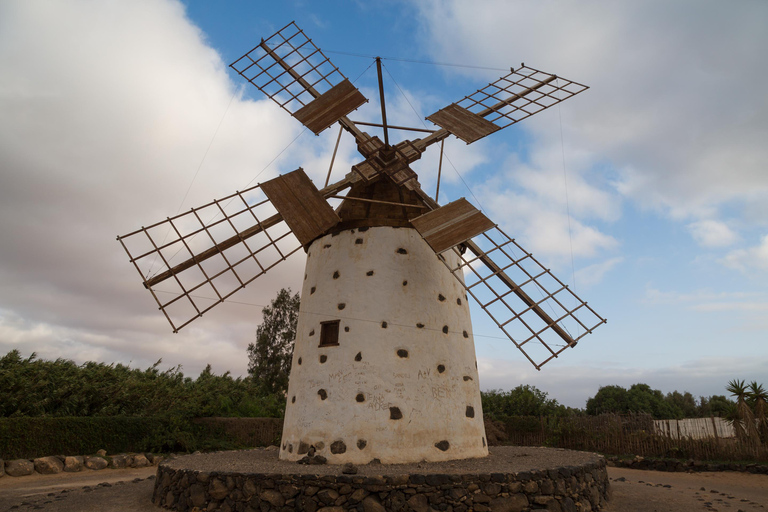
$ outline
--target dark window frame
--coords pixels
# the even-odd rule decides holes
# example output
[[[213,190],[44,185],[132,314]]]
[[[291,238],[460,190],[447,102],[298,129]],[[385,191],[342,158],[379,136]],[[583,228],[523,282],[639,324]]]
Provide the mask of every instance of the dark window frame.
[[[328,347],[339,346],[340,320],[330,320],[328,321],[321,322],[321,329],[319,347]]]

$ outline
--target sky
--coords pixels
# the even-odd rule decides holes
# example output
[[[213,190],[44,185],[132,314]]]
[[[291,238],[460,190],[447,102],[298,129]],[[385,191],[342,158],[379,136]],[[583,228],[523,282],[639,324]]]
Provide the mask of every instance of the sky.
[[[388,122],[423,128],[425,116],[485,86],[521,63],[591,86],[588,91],[469,146],[452,137],[446,143],[440,203],[466,197],[563,280],[609,322],[537,372],[474,304],[472,316],[482,389],[507,389],[530,383],[566,405],[580,408],[601,386],[642,382],[662,391],[689,391],[696,396],[720,395],[731,378],[768,383],[768,72],[763,51],[768,47],[768,3],[757,1],[489,1],[433,0],[226,2],[159,0],[116,2],[13,0],[0,3],[0,289],[0,354],[17,348],[25,356],[122,363],[143,369],[162,358],[162,368],[179,365],[193,378],[209,363],[215,373],[247,374],[247,345],[254,340],[262,309],[283,286],[300,291],[304,257],[299,253],[174,335],[115,237],[302,166],[315,183],[325,180],[337,132],[334,127],[315,137],[227,66],[293,19],[371,101],[349,116],[355,120],[379,122],[374,55],[383,57]],[[425,190],[434,193],[439,155],[434,147],[414,167]],[[338,180],[360,159],[349,136],[344,136],[333,168]]]

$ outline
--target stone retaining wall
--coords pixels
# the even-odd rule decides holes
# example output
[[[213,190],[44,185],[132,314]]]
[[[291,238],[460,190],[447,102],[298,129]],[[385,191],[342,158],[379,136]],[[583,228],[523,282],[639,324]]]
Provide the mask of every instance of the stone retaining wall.
[[[606,504],[609,486],[605,460],[580,466],[532,472],[452,475],[445,474],[381,476],[367,477],[351,475],[314,475],[250,474],[219,472],[202,472],[189,469],[173,469],[164,464],[159,464],[153,498],[153,504],[175,510],[219,510],[225,512],[285,511],[336,512],[351,510],[363,512],[407,511],[426,512],[432,509],[457,512],[484,511],[522,512],[541,509],[556,512],[568,512],[600,510]]]
[[[608,457],[608,462],[611,466],[635,469],[650,470],[673,472],[685,472],[689,471],[698,472],[707,472],[732,471],[747,472],[757,474],[764,474],[768,475],[768,465],[755,464],[711,463],[701,461],[689,460],[684,462],[676,459],[651,459],[638,456],[633,459],[623,459],[616,457]]]

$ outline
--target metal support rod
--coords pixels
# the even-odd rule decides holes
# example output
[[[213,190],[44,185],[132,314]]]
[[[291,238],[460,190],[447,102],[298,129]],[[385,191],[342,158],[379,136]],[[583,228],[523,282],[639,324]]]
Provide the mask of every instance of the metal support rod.
[[[399,126],[388,124],[388,128],[397,130],[401,130],[417,132],[432,133],[436,132],[438,130],[434,130],[422,128],[418,128]],[[356,124],[362,126],[382,127],[385,125],[378,123],[374,123],[358,121],[352,121]]]
[[[340,126],[339,133],[337,139],[332,156],[328,173],[325,182],[324,187],[327,187],[329,182],[333,166],[339,145],[343,129],[343,126]]]
[[[346,196],[342,196],[332,195],[325,198],[330,198],[363,202],[388,205],[414,208],[425,209],[429,208],[428,206],[403,203],[369,199],[354,197]]]
[[[149,288],[203,261],[208,259],[241,242],[277,224],[283,220],[281,215],[278,213],[255,225],[190,258],[166,271],[146,280],[144,283],[145,288]],[[348,187],[352,184],[349,179],[345,178],[344,179],[319,191],[323,197],[328,197],[334,195]]]
[[[440,154],[439,161],[437,181],[436,191],[435,198],[435,202],[438,202],[440,184],[441,172],[442,163],[444,147],[444,138],[441,142]]]
[[[384,136],[385,147],[388,148],[389,146],[388,132],[386,115],[385,98],[383,84],[382,70],[381,65],[381,61],[380,57],[376,57],[377,70],[378,74],[378,79],[380,94],[380,102],[382,114],[382,121]]]

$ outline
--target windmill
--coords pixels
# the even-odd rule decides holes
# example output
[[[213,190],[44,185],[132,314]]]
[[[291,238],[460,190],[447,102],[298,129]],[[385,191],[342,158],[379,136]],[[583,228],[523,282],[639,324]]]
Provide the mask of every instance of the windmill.
[[[381,123],[354,122],[346,116],[368,101],[296,24],[291,22],[230,65],[233,69],[316,134],[337,123],[354,138],[363,159],[341,180],[318,189],[301,168],[118,238],[175,333],[302,248],[307,256],[279,458],[294,461],[313,453],[325,456],[330,463],[365,463],[377,459],[385,463],[460,459],[487,455],[468,298],[472,297],[537,370],[606,321],[465,198],[442,206],[422,189],[411,166],[429,147],[453,135],[469,144],[586,90],[586,86],[523,65],[498,80],[427,117],[438,128],[430,131],[387,125],[380,59],[376,59],[380,87]],[[425,132],[424,137],[390,143],[389,129]],[[363,125],[382,129],[384,141],[361,130]],[[341,200],[335,209],[328,201]]]

